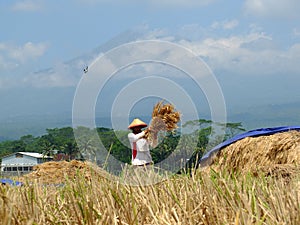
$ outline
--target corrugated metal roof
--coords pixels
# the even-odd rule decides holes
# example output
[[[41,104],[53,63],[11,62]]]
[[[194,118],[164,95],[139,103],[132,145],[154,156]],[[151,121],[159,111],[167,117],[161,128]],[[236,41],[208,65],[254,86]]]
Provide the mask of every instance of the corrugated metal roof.
[[[54,157],[49,156],[34,152],[16,152],[11,154],[1,157],[3,158],[1,159],[4,159],[13,155],[20,154],[36,158],[45,158],[43,159],[47,158],[51,158],[50,159]]]
[[[37,158],[52,158],[52,157],[44,155],[39,153],[33,152],[16,152],[18,153],[29,156]]]

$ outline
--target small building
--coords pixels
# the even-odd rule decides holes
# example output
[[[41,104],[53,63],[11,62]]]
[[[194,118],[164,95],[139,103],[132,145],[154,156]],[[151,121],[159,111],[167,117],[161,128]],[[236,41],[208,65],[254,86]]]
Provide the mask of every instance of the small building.
[[[43,154],[32,152],[17,152],[6,156],[2,158],[1,167],[1,173],[12,173],[16,174],[21,173],[21,174],[26,173],[32,170],[34,165],[40,164],[44,162],[52,161],[53,157],[43,155]]]

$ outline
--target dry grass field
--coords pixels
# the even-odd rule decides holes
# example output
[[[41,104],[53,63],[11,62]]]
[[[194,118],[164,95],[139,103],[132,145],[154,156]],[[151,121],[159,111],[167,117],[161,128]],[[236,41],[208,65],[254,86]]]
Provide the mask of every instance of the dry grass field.
[[[131,186],[105,178],[96,173],[91,173],[91,180],[78,170],[76,177],[72,179],[68,179],[63,186],[45,185],[38,183],[28,183],[22,187],[10,187],[4,186],[0,187],[0,224],[7,224],[296,224],[300,224],[300,216],[299,212],[300,202],[299,183],[300,175],[294,176],[287,179],[283,177],[272,177],[245,175],[230,176],[227,172],[212,172],[203,174],[198,172],[192,177],[179,175],[156,184],[144,186]]]
[[[300,197],[299,148],[297,144],[300,139],[299,133],[290,132],[279,135],[244,139],[230,146],[217,155],[212,166],[194,171],[193,175],[175,175],[152,184],[142,185],[131,185],[123,181],[131,178],[124,175],[121,179],[114,179],[106,172],[91,163],[74,161],[70,162],[54,162],[42,164],[33,172],[26,176],[17,178],[26,184],[21,187],[12,187],[4,185],[0,187],[0,224],[131,224],[185,224],[234,224],[264,224],[268,225],[285,224],[300,224]],[[145,176],[141,173],[134,173],[134,175],[144,180]]]

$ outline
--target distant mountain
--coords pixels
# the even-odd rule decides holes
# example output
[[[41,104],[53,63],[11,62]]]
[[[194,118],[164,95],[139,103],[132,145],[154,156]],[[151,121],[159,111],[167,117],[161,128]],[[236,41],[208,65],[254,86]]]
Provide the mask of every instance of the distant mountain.
[[[300,102],[296,102],[292,103],[263,105],[256,107],[250,107],[237,113],[232,113],[228,115],[228,122],[241,122],[243,127],[248,130],[266,127],[270,127],[294,125],[300,125]],[[12,139],[17,139],[25,135],[30,134],[35,136],[39,136],[46,133],[46,128],[55,128],[68,127],[72,126],[72,112],[67,112],[63,113],[59,112],[50,114],[22,115],[11,117],[9,119],[5,119],[0,120],[1,129],[0,130],[0,141]],[[110,117],[96,117],[96,127],[104,127],[111,128],[112,126]],[[148,122],[151,120],[150,116],[140,116],[144,121]],[[133,119],[131,116],[127,122]]]
[[[0,136],[0,142],[8,140],[11,140],[11,138],[5,137],[4,136]]]
[[[67,127],[72,127],[72,113],[60,113],[62,114],[36,115],[27,115],[12,117],[8,120],[4,121],[5,120],[0,120],[0,127],[1,125],[0,134],[0,141],[11,140],[15,140],[21,137],[29,134],[35,136],[40,136],[46,133],[46,129],[58,128]],[[97,127],[101,127],[112,128],[111,119],[108,117],[97,117],[95,122]],[[143,120],[148,122],[151,118],[148,116],[140,116]],[[126,120],[125,123],[129,123]],[[132,120],[133,118],[128,119]]]
[[[285,126],[292,125],[300,125],[300,102],[289,102],[291,103],[275,104],[259,105],[251,107],[251,106],[237,113],[233,113],[228,116],[229,120],[238,122],[242,122],[243,125],[247,130],[265,127]]]
[[[58,127],[58,128],[70,126],[72,125],[71,120],[71,116],[66,114],[63,113],[59,114],[49,114],[27,115],[23,115],[11,117],[7,120],[0,120],[1,127],[0,132],[0,137],[2,137],[2,140],[11,140],[18,139],[22,136],[30,134],[34,136],[39,136],[45,134],[47,128],[54,128]]]

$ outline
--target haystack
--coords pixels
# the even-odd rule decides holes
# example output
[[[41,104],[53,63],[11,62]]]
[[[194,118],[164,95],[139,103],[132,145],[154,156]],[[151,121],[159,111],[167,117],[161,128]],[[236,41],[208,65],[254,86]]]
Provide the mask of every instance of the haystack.
[[[78,160],[73,160],[69,162],[65,161],[53,161],[44,163],[34,166],[33,170],[34,171],[30,173],[21,177],[21,180],[25,182],[36,182],[46,184],[59,184],[63,183],[68,179],[74,179],[79,173],[84,175],[84,177],[88,180],[90,179],[91,175],[91,173],[90,168],[86,162],[76,161]]]
[[[265,136],[251,137],[247,137],[228,146],[219,151],[214,157],[213,155],[212,164],[208,167],[218,171],[226,170],[243,172],[251,172],[256,173],[261,171],[267,174],[278,175],[278,173],[298,173],[300,170],[300,131],[290,131],[288,132],[283,132]]]

